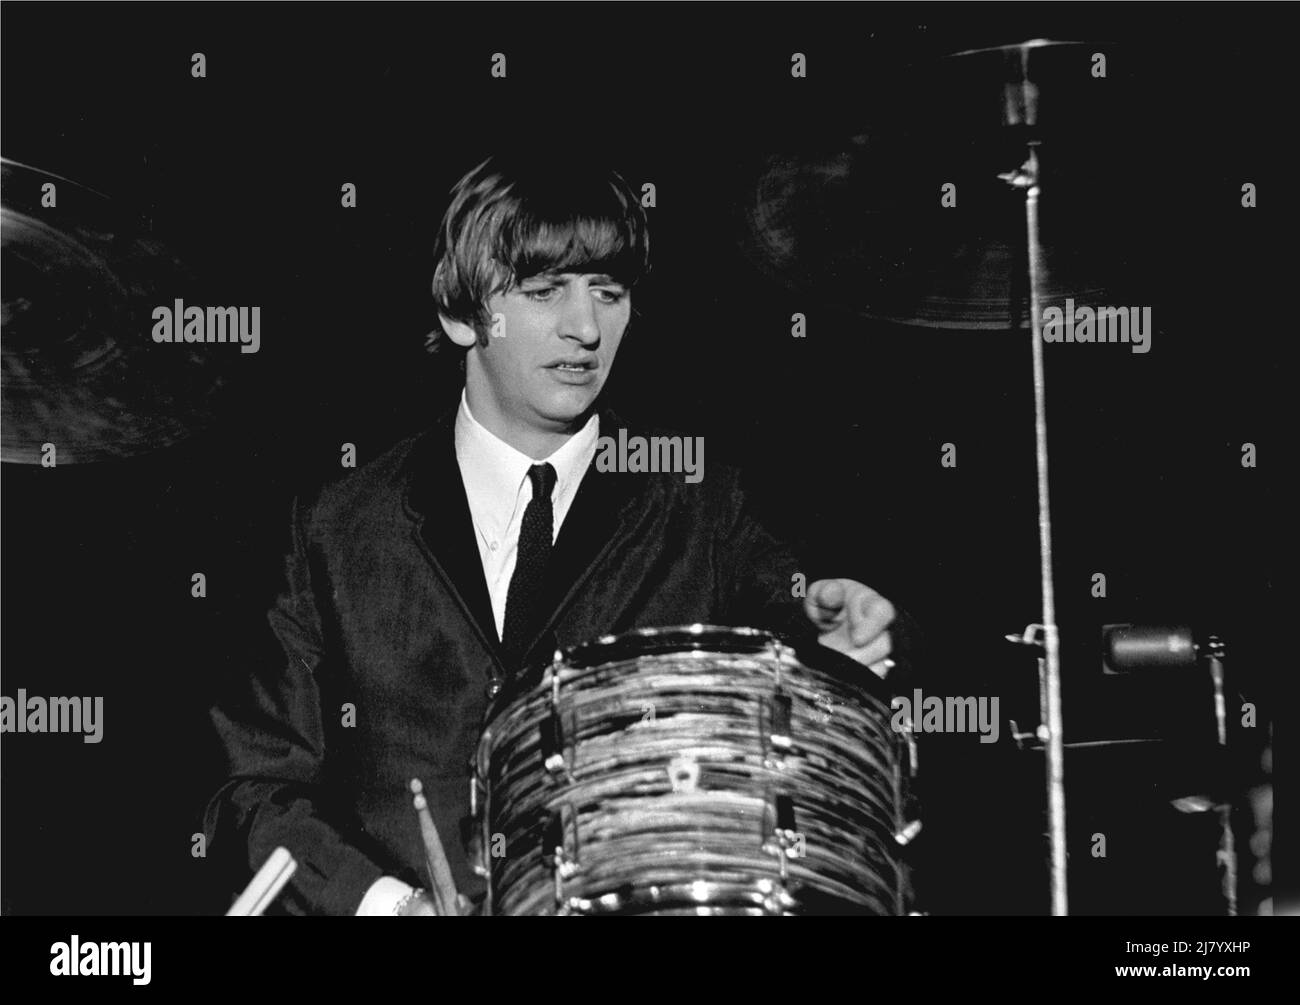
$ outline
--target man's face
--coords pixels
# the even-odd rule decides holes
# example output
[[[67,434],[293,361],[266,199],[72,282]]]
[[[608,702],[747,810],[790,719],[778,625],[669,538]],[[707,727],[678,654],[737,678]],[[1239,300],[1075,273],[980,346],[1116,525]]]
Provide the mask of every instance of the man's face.
[[[475,396],[506,423],[549,432],[568,431],[593,405],[606,381],[631,315],[631,297],[627,289],[605,274],[550,273],[527,278],[508,291],[492,296],[487,305],[489,319],[487,345],[473,348],[467,377]]]

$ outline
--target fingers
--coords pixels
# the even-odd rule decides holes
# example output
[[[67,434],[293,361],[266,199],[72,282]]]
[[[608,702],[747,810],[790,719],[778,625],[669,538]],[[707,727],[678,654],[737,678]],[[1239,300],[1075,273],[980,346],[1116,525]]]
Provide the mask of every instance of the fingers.
[[[876,637],[869,644],[857,651],[854,657],[859,662],[871,666],[874,671],[876,664],[883,663],[892,651],[892,640],[890,634],[887,630]]]
[[[864,587],[863,591],[850,606],[848,611],[850,638],[854,646],[866,646],[882,635],[895,618],[896,610],[886,598]]]
[[[806,615],[820,628],[829,628],[846,619],[854,645],[865,645],[892,623],[896,615],[893,605],[880,594],[863,584],[850,580],[830,579],[816,581],[810,588],[804,604]]]
[[[868,668],[882,680],[886,679],[896,665],[893,659],[888,658],[869,664]]]
[[[844,620],[844,607],[849,598],[848,585],[858,585],[851,582],[847,585],[845,580],[819,580],[809,587],[809,592],[803,600],[803,613],[821,631],[826,632]]]
[[[805,615],[820,629],[830,628],[839,620],[846,598],[846,590],[841,580],[818,580],[811,585],[804,600]]]
[[[839,633],[822,635],[822,644],[843,654],[862,664],[870,666],[879,675],[883,677],[893,665],[893,661],[888,659],[892,652],[892,638],[888,632],[884,632],[863,646],[852,646]]]
[[[804,606],[807,617],[819,630],[821,643],[869,667],[879,676],[884,677],[892,665],[888,658],[892,651],[892,638],[888,630],[897,613],[892,603],[872,589],[856,580],[818,580],[809,589]]]

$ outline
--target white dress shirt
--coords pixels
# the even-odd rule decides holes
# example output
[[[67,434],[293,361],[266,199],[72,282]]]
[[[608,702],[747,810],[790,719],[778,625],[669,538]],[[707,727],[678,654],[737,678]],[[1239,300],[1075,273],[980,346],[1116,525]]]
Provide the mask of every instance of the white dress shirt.
[[[473,417],[463,391],[454,429],[455,451],[465,490],[485,578],[488,587],[498,640],[503,633],[508,589],[515,566],[523,514],[532,497],[532,483],[527,473],[534,464],[551,463],[558,475],[552,494],[554,542],[597,450],[599,419],[594,414],[583,428],[546,459],[534,460],[493,435]],[[357,912],[358,916],[391,916],[412,887],[396,878],[385,876],[376,881],[368,890]]]
[[[598,446],[599,420],[594,414],[584,427],[548,457],[536,461],[493,435],[473,417],[463,392],[455,423],[455,448],[490,597],[498,640],[503,632],[508,588],[515,568],[523,514],[532,498],[532,484],[527,474],[534,464],[551,463],[558,477],[552,494],[554,543]]]

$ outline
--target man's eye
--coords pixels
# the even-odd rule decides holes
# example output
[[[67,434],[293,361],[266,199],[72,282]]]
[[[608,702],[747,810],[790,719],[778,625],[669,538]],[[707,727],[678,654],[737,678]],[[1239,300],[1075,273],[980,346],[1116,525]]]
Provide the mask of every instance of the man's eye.
[[[542,287],[523,291],[523,295],[531,300],[541,302],[545,302],[553,298],[556,291],[556,287]]]
[[[593,291],[600,301],[607,304],[616,304],[625,298],[627,294],[627,290],[620,288],[606,288],[602,289],[597,289]]]

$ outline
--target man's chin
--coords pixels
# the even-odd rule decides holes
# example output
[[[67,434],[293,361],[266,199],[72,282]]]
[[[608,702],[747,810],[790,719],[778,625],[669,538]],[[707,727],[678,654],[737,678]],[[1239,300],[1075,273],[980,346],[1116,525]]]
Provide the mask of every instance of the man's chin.
[[[591,413],[599,394],[599,389],[575,388],[561,390],[550,395],[544,406],[538,410],[541,416],[558,427],[567,428],[575,427],[585,422]]]

